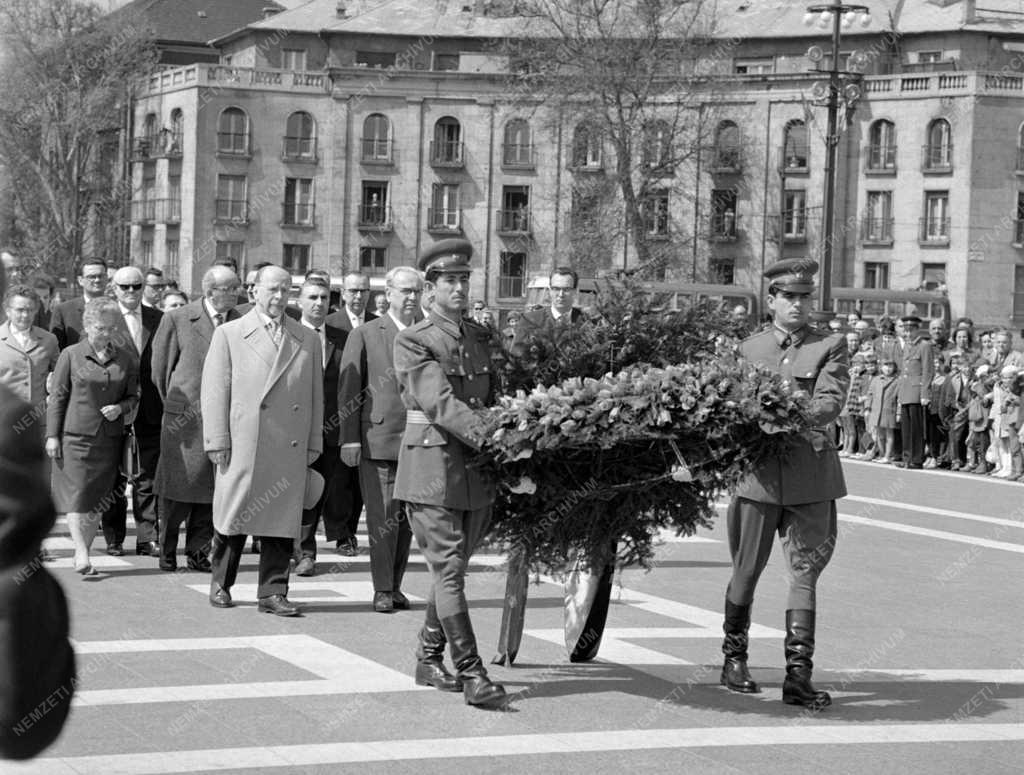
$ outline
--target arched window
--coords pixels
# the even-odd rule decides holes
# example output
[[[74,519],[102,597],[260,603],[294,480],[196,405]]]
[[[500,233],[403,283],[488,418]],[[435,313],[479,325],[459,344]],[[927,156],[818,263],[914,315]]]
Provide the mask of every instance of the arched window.
[[[740,135],[738,127],[735,123],[729,120],[725,120],[720,123],[717,129],[715,139],[715,147],[714,168],[728,170],[738,169],[740,165]]]
[[[433,145],[431,155],[432,163],[436,165],[449,166],[461,166],[463,158],[463,145],[461,135],[461,126],[458,120],[452,117],[445,117],[438,120],[435,125]]]
[[[534,167],[532,138],[529,124],[525,119],[515,118],[507,123],[504,130],[503,157],[503,165],[507,167],[530,168]]]
[[[573,140],[573,167],[580,168],[602,168],[603,137],[599,129],[588,123],[581,123],[575,128]]]
[[[286,135],[284,139],[284,154],[286,158],[301,159],[316,159],[316,127],[314,119],[308,112],[298,111],[289,115],[286,125]]]
[[[145,116],[143,128],[143,137],[151,142],[151,147],[155,149],[159,132],[157,117],[155,113],[149,113]]]
[[[218,122],[218,139],[217,148],[219,153],[238,155],[248,155],[250,151],[250,126],[247,114],[239,108],[232,107],[221,111]]]
[[[373,113],[366,117],[363,124],[362,145],[362,160],[371,161],[386,162],[391,160],[391,125],[387,117],[379,113]]]
[[[174,153],[181,153],[182,149],[184,128],[183,125],[183,112],[180,108],[176,108],[171,112],[170,119],[170,133],[168,151]]]
[[[890,121],[882,119],[874,122],[871,126],[869,132],[868,169],[877,171],[890,170],[896,170],[896,144],[895,125]]]
[[[785,129],[783,155],[783,166],[786,171],[806,171],[809,167],[809,151],[806,125],[800,120],[795,120],[788,123]]]
[[[667,122],[662,120],[655,120],[647,123],[644,128],[643,149],[643,159],[645,167],[649,169],[666,169],[671,163],[671,128]]]
[[[932,121],[928,128],[927,135],[927,143],[925,147],[925,161],[924,165],[926,170],[940,170],[945,171],[952,168],[952,146],[950,125],[948,121],[940,118]]]

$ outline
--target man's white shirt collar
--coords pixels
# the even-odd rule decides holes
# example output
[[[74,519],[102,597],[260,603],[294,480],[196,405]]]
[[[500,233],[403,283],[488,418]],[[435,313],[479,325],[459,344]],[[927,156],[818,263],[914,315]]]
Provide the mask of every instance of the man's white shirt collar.
[[[398,328],[399,332],[407,328],[407,325],[405,324],[389,309],[387,314],[391,318]]]
[[[365,310],[363,315],[355,315],[346,305],[345,310],[348,315],[353,328],[357,327],[360,325],[362,325],[365,319]]]
[[[560,312],[552,305],[551,310],[552,317],[557,320],[561,318],[565,314]]]

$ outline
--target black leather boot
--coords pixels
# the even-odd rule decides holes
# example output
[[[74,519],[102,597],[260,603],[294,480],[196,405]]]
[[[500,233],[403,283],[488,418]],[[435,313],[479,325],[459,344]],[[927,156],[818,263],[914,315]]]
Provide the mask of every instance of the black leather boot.
[[[742,693],[760,693],[760,688],[751,678],[747,668],[748,650],[748,633],[751,617],[751,605],[741,606],[725,600],[725,616],[723,626],[725,636],[722,647],[725,659],[720,679],[720,683],[731,691]]]
[[[785,654],[787,663],[785,680],[783,686],[783,700],[786,704],[801,705],[819,709],[831,705],[831,696],[826,692],[815,689],[811,682],[815,641],[815,612],[811,610],[787,610],[786,616]]]
[[[417,685],[431,686],[443,691],[458,692],[463,690],[462,683],[445,668],[444,661],[444,652],[447,641],[436,612],[435,604],[430,603],[427,607],[424,625],[419,634],[419,641],[416,653],[417,663],[415,673],[415,681]]]
[[[477,645],[468,613],[462,612],[443,620],[444,631],[449,641],[453,660],[458,677],[462,684],[465,702],[470,705],[491,708],[503,707],[507,701],[507,695],[503,686],[491,681],[477,652]]]

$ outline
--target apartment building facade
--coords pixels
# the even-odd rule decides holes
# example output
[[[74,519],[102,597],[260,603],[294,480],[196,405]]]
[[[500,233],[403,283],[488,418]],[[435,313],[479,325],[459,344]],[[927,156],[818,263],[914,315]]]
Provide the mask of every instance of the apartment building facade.
[[[581,183],[615,170],[610,152],[571,115],[555,116],[522,93],[509,94],[505,63],[488,44],[510,21],[477,9],[447,9],[430,18],[402,13],[403,2],[369,4],[361,12],[317,0],[217,40],[222,62],[156,72],[137,100],[132,155],[132,254],[136,261],[164,266],[186,288],[197,290],[202,273],[218,256],[232,256],[243,266],[274,260],[298,275],[311,267],[382,274],[390,267],[412,263],[425,244],[457,233],[477,248],[474,295],[500,308],[520,307],[530,279],[571,258]],[[906,1],[904,29],[869,28],[843,39],[843,57],[862,51],[849,82],[839,134],[834,286],[944,289],[955,315],[968,314],[980,323],[1024,326],[1024,57],[1024,24],[982,19],[964,25],[969,3],[929,4]],[[670,280],[731,283],[762,292],[762,268],[780,258],[820,254],[826,113],[818,103],[824,76],[805,56],[809,45],[825,43],[822,32],[806,31],[786,13],[732,20],[706,50],[705,71],[714,73],[701,109],[708,117],[706,148],[670,172],[663,191],[650,198],[647,227],[652,238],[681,234],[664,274]],[[596,270],[629,269],[637,257],[625,232],[608,243]]]

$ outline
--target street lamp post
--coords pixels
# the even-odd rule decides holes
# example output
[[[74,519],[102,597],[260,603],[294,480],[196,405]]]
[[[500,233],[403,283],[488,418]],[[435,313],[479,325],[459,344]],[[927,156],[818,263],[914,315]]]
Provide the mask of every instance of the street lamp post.
[[[859,74],[839,69],[840,47],[842,28],[851,26],[858,19],[864,28],[871,24],[870,12],[866,6],[844,3],[838,0],[828,4],[809,6],[803,22],[808,25],[818,24],[823,30],[832,27],[832,56],[829,71],[828,93],[826,101],[827,113],[826,157],[821,260],[819,280],[819,309],[828,310],[831,305],[832,272],[835,235],[835,214],[837,153],[839,141],[838,115],[841,98],[850,104],[859,98],[859,90],[849,91],[852,83],[843,88],[843,79]],[[815,62],[820,61],[822,54],[821,49],[813,45],[808,52],[808,57]],[[867,59],[861,53],[857,59]]]

